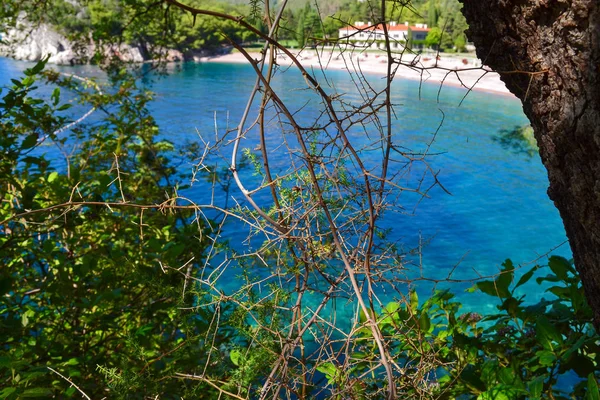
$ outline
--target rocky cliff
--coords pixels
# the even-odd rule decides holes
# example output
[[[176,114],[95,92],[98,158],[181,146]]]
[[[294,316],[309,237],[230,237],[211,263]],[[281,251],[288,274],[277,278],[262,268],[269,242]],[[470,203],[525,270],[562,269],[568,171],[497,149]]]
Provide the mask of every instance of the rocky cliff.
[[[98,51],[105,56],[116,57],[125,62],[144,62],[150,58],[149,53],[159,54],[166,61],[182,61],[186,58],[181,52],[171,49],[154,49],[150,52],[147,45],[111,44],[96,43],[90,38],[87,43],[74,43],[47,24],[43,23],[33,26],[21,17],[16,28],[9,29],[3,37],[0,46],[0,55],[28,61],[37,61],[49,55],[49,63],[64,65],[87,64]]]

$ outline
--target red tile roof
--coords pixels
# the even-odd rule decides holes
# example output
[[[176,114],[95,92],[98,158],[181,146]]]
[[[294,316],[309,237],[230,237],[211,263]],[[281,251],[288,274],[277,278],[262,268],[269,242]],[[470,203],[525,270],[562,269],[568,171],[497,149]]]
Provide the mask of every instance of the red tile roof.
[[[411,31],[418,32],[429,32],[431,28],[423,28],[415,26],[407,26],[404,24],[399,24],[392,26],[388,24],[387,27],[388,31],[406,31],[410,28]],[[340,29],[340,30],[351,31],[357,31],[362,30],[364,31],[383,30],[383,25],[379,24],[375,26],[371,25],[363,24],[361,25],[356,25],[354,26],[350,25]]]

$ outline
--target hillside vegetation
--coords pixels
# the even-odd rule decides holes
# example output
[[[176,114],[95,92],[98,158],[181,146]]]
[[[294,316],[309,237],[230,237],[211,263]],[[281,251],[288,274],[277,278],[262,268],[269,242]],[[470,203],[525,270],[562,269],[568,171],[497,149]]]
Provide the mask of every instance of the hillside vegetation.
[[[307,38],[312,38],[315,43],[321,38],[337,38],[339,28],[358,21],[376,23],[381,22],[381,2],[375,1],[340,0],[323,1],[291,0],[288,4],[280,33],[282,39],[296,39],[300,45],[304,45]],[[464,33],[468,26],[461,12],[461,6],[458,0],[417,0],[412,2],[402,1],[389,1],[386,5],[386,21],[407,22],[412,25],[418,23],[424,23],[433,28],[426,44],[433,47],[439,45],[442,50],[450,50],[454,49],[463,50],[466,44],[466,37]]]
[[[163,6],[151,7],[143,0],[125,2],[116,0],[82,0],[78,2],[58,0],[50,7],[41,7],[31,12],[41,14],[31,16],[31,20],[39,20],[49,23],[71,40],[84,46],[118,42],[137,45],[146,59],[152,59],[152,53],[161,48],[175,49],[185,54],[200,50],[214,51],[233,42],[247,44],[257,40],[257,36],[231,21],[199,15],[194,18],[178,9]],[[292,0],[286,8],[278,34],[280,40],[287,40],[292,46],[319,45],[325,40],[337,39],[339,28],[358,21],[375,23],[381,21],[381,2],[375,1],[340,0],[311,2],[306,0]],[[432,29],[424,44],[443,51],[464,50],[466,39],[464,34],[467,24],[460,11],[461,4],[457,0],[418,0],[411,2],[390,1],[386,5],[386,20],[404,23],[425,23]],[[263,32],[267,31],[264,18],[258,11],[260,7],[256,0],[248,2],[212,0],[208,1],[190,0],[187,4],[222,13],[241,16]],[[137,16],[141,11],[149,15],[142,24]]]
[[[443,187],[428,160],[439,155],[431,146],[438,133],[433,131],[425,151],[403,134],[403,119],[391,97],[393,73],[380,93],[359,79],[350,96],[299,65],[309,90],[320,98],[320,107],[281,100],[298,92],[292,84],[272,85],[277,69],[254,63],[257,80],[239,80],[235,89],[217,91],[206,85],[197,95],[226,101],[202,109],[191,100],[190,74],[171,86],[177,92],[168,106],[180,108],[192,120],[201,113],[227,113],[205,132],[190,129],[175,137],[154,118],[162,113],[167,125],[176,118],[146,89],[147,68],[132,68],[118,59],[99,60],[100,81],[48,71],[43,59],[0,89],[0,320],[0,399],[43,398],[178,399],[431,399],[526,400],[600,399],[598,360],[600,341],[592,323],[593,315],[572,260],[542,256],[525,268],[507,260],[457,298],[452,292],[470,287],[455,270],[472,266],[442,253],[444,267],[424,272],[422,236],[417,224],[393,227],[403,236],[419,235],[418,249],[390,234],[393,215],[412,216],[406,197],[418,194],[417,204]],[[136,42],[147,47],[218,48],[229,41],[252,41],[250,21],[265,30],[257,5],[202,4],[195,17],[155,0],[80,0],[78,6],[64,0],[3,0],[0,17],[13,24],[23,10],[31,21],[49,23],[76,40],[98,43]],[[389,12],[375,19],[377,3],[342,3],[328,15],[317,4],[303,3],[288,12],[279,37],[316,42],[347,22],[392,20],[429,23],[442,46],[459,47],[465,25],[456,2],[415,1],[411,7],[390,3]],[[207,198],[187,197],[191,184],[226,200],[223,209]],[[201,17],[207,8],[245,15],[245,20]],[[530,234],[514,220],[499,234]],[[232,98],[249,96],[247,118],[235,119],[243,110]],[[523,132],[506,132],[506,140],[527,137]],[[285,168],[275,170],[272,155],[280,156]],[[438,218],[454,228],[444,207]],[[227,76],[210,79],[237,80],[233,67]],[[438,290],[415,291],[422,282]],[[480,173],[465,161],[465,174]],[[477,313],[466,304],[481,304]],[[463,306],[460,300],[477,296]]]

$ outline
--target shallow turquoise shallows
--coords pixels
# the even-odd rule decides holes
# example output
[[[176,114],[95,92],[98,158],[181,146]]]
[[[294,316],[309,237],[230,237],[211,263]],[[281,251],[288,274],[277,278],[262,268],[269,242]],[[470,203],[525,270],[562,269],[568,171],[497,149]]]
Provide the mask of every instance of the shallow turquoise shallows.
[[[401,240],[407,249],[417,246],[420,240],[429,242],[423,251],[424,274],[438,278],[443,277],[458,263],[453,278],[469,278],[497,272],[501,263],[509,257],[517,264],[527,264],[567,240],[557,211],[546,195],[547,183],[546,172],[537,156],[533,158],[512,153],[491,139],[503,129],[511,129],[528,123],[522,111],[520,102],[512,97],[481,92],[471,92],[463,104],[457,107],[466,90],[444,86],[437,102],[438,85],[424,83],[420,97],[418,81],[397,80],[392,88],[397,117],[394,133],[396,143],[418,150],[430,139],[440,123],[442,112],[446,117],[431,150],[430,164],[451,195],[438,188],[433,190],[411,215],[391,215],[384,219],[384,226],[392,228],[391,238]],[[176,143],[198,140],[196,129],[208,138],[214,138],[215,119],[220,131],[236,126],[254,81],[253,70],[247,66],[215,63],[203,64],[188,63],[173,69],[169,75],[153,82],[151,88],[158,95],[150,107],[161,129],[161,135]],[[309,90],[300,90],[307,85],[295,69],[278,76],[274,86],[294,111],[302,108],[298,115],[301,120],[310,121],[321,108]],[[328,72],[330,83],[350,101],[358,101],[358,95],[346,71]],[[0,58],[0,85],[5,85],[29,64]],[[207,202],[212,192],[200,181],[185,193],[197,203]],[[269,138],[270,149],[282,141],[274,128]],[[286,156],[274,153],[271,161],[276,166],[286,163]],[[368,78],[376,88],[384,84],[380,76],[372,75]],[[570,257],[568,246],[564,245],[552,253]],[[242,145],[253,150],[258,142],[250,136]],[[468,295],[463,299],[473,306],[477,303],[477,295]],[[75,67],[75,72],[94,73],[93,67]],[[352,139],[358,142],[366,140],[355,132]],[[242,195],[233,188],[231,195],[240,200]],[[471,284],[457,286],[459,291]],[[191,169],[190,164],[181,168]],[[258,196],[259,201],[267,198]]]

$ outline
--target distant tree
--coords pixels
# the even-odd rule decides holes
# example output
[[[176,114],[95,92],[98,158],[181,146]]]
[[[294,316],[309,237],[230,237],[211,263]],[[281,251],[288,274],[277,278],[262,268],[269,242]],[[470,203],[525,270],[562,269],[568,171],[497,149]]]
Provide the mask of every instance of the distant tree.
[[[549,181],[548,194],[560,212],[573,253],[576,267],[581,277],[587,299],[593,309],[596,328],[600,328],[600,92],[600,28],[600,4],[597,0],[547,1],[525,0],[520,2],[488,0],[461,0],[464,4],[463,12],[470,26],[467,36],[475,43],[478,56],[498,72],[511,92],[521,99],[525,112],[532,124],[542,160],[548,171]]]
[[[440,9],[440,16],[438,20],[438,25],[443,31],[443,35],[440,44],[440,48],[447,50],[454,49],[456,46],[456,40],[462,36],[464,40],[464,32],[468,27],[467,23],[460,10],[460,4],[455,0],[447,0],[442,2]]]
[[[297,16],[290,9],[286,9],[283,14],[282,21],[279,28],[278,33],[280,39],[284,40],[295,39],[296,34],[297,20]]]
[[[431,0],[429,1],[428,12],[428,25],[431,27],[437,27],[438,20],[439,16],[439,11],[435,0]]]
[[[296,19],[295,38],[298,43],[299,46],[302,47],[305,45],[306,39],[306,30],[305,25],[306,21],[306,17],[305,13],[301,11],[298,15]]]
[[[302,47],[308,43],[309,39],[313,40],[317,38],[323,38],[323,32],[321,19],[316,10],[307,2],[302,10],[300,10],[297,17],[296,38],[300,47]]]
[[[454,46],[457,52],[462,52],[466,51],[466,38],[464,34],[459,34],[454,40]]]
[[[426,37],[425,42],[426,46],[436,49],[437,49],[441,42],[442,36],[442,30],[437,27],[433,27],[428,33]]]

